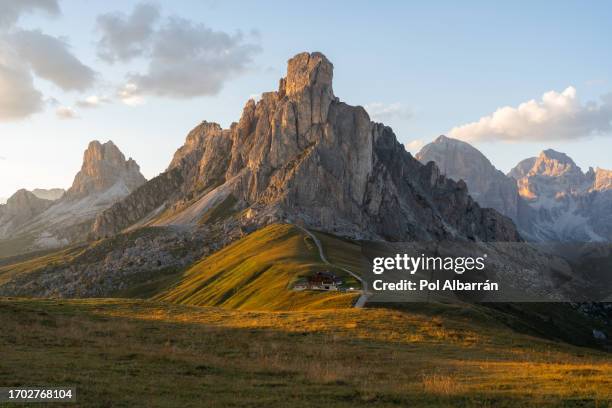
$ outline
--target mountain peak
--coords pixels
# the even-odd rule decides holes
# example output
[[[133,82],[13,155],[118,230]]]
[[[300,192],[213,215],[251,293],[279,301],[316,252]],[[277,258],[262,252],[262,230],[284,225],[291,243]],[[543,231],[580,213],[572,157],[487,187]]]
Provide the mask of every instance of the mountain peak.
[[[424,146],[416,155],[416,159],[424,164],[431,161],[435,162],[443,174],[455,180],[464,180],[467,184],[470,195],[480,204],[497,210],[513,219],[517,219],[517,190],[513,181],[507,178],[491,164],[484,154],[468,143],[460,140],[441,135],[432,142]]]
[[[445,135],[440,135],[432,142],[435,143],[447,143],[453,141],[458,141],[457,139],[453,139],[448,137]]]
[[[114,143],[110,140],[104,143],[95,140],[90,142],[83,156],[83,163],[81,169],[75,177],[72,187],[67,191],[66,196],[70,198],[76,198],[107,190],[118,182],[122,181],[127,189],[131,191],[146,181],[140,172],[138,164],[131,158],[126,160],[124,155]]]
[[[281,81],[279,92],[290,97],[300,94],[306,89],[318,89],[333,97],[332,83],[333,75],[333,65],[321,52],[314,52],[312,53],[304,52],[296,55],[288,61],[287,74]]]
[[[333,65],[322,53],[300,53],[289,60],[285,77],[280,80],[278,92],[265,92],[257,103],[247,102],[240,119],[228,129],[212,128],[201,124],[191,131],[184,146],[177,151],[169,170],[99,216],[94,225],[92,236],[105,236],[124,229],[137,220],[152,217],[154,225],[196,225],[214,207],[233,200],[233,215],[223,223],[251,229],[277,222],[302,222],[309,227],[351,237],[404,241],[417,239],[448,238],[515,241],[520,239],[512,222],[493,210],[481,209],[469,196],[463,182],[456,182],[442,176],[435,164],[423,166],[408,153],[389,127],[371,121],[364,108],[339,102],[332,90]],[[154,211],[162,205],[171,210],[161,219]],[[139,206],[138,214],[126,214],[127,210]]]
[[[5,208],[5,214],[18,218],[22,222],[38,214],[48,207],[53,202],[51,201],[42,199],[37,197],[31,192],[25,189],[20,189],[11,196],[7,201]]]
[[[569,156],[564,153],[556,151],[552,149],[547,149],[542,151],[535,162],[530,172],[531,174],[535,174],[552,177],[558,177],[567,174],[579,174],[581,177],[583,174],[581,170]]]
[[[554,160],[560,163],[566,164],[575,165],[574,161],[566,154],[561,152],[559,152],[553,149],[546,149],[540,153],[540,158],[545,159]]]

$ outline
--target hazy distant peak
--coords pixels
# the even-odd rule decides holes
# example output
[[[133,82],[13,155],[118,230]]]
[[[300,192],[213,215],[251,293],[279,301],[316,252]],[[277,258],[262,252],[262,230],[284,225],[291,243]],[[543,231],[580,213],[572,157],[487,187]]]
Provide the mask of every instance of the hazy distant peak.
[[[80,197],[93,193],[107,190],[119,182],[124,183],[128,190],[132,191],[139,186],[143,184],[146,180],[140,172],[140,167],[134,160],[130,159],[126,160],[124,155],[114,143],[110,140],[104,143],[95,140],[90,142],[83,156],[83,163],[81,169],[76,175],[72,186],[66,193],[66,197],[71,198]]]
[[[62,197],[65,192],[65,190],[61,188],[53,188],[51,189],[35,189],[31,191],[32,193],[33,194],[39,198],[54,201]]]

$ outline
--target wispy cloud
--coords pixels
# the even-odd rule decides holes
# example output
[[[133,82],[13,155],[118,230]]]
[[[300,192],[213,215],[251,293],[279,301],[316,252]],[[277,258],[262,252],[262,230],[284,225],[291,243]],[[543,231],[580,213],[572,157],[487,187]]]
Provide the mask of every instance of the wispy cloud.
[[[97,108],[104,104],[111,103],[111,99],[105,96],[91,95],[86,98],[82,99],[76,101],[75,105],[80,108]]]
[[[126,83],[122,88],[118,90],[117,95],[120,100],[125,104],[131,106],[136,106],[141,105],[145,103],[145,99],[140,93],[137,85],[133,83]]]
[[[541,100],[530,100],[515,107],[507,106],[498,109],[490,115],[482,117],[478,121],[455,127],[449,133],[450,137],[470,141],[502,140],[507,141],[559,140],[577,139],[597,134],[604,134],[612,132],[612,94],[602,96],[600,102],[590,102],[582,104],[578,98],[576,89],[571,86],[560,92],[550,91],[543,94]]]
[[[61,106],[56,109],[56,115],[59,119],[66,120],[71,119],[75,119],[79,118],[79,117],[75,111],[70,107],[65,106]]]
[[[378,121],[384,121],[394,119],[408,119],[412,118],[413,114],[411,110],[399,102],[393,103],[372,102],[365,105],[364,107],[369,114],[372,119]]]

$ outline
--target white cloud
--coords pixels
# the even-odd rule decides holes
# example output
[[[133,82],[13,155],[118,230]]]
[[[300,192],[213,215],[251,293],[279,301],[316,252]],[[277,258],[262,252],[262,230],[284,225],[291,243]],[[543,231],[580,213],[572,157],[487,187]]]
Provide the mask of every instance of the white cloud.
[[[56,109],[56,116],[60,119],[64,120],[69,119],[77,119],[78,117],[77,113],[70,107],[65,106],[61,106]]]
[[[136,106],[144,104],[145,102],[144,98],[141,96],[137,85],[133,83],[126,83],[118,92],[118,96],[121,101],[125,104],[131,106]]]
[[[95,108],[99,107],[103,104],[112,102],[108,97],[95,95],[91,95],[84,99],[77,100],[75,104],[81,108]]]
[[[414,154],[421,150],[425,143],[422,140],[418,139],[417,140],[413,140],[406,144],[405,146],[406,150],[407,150]]]
[[[34,76],[51,81],[64,90],[82,90],[92,86],[95,78],[94,71],[82,63],[71,53],[66,40],[45,34],[38,30],[23,30],[15,25],[23,14],[40,11],[50,15],[60,15],[60,9],[57,0],[0,0],[0,122],[23,119],[42,110],[47,105],[54,106],[55,98],[44,98],[41,92],[34,87]]]
[[[159,10],[156,6],[149,4],[143,3],[136,6],[129,16],[122,13],[109,13],[101,15],[97,18],[97,26],[102,35],[98,43],[98,56],[104,60],[112,63],[116,61],[128,61],[145,53],[150,46],[152,36],[154,32],[154,26],[159,18]]]
[[[380,102],[373,102],[365,105],[364,107],[372,119],[378,121],[387,121],[393,119],[410,119],[413,115],[412,111],[408,108],[397,102],[388,104]]]
[[[591,102],[582,105],[577,96],[576,88],[570,86],[560,93],[555,91],[545,92],[540,101],[532,100],[523,103],[516,107],[507,106],[497,109],[493,114],[483,117],[478,121],[455,127],[449,132],[450,136],[461,140],[472,141],[502,140],[509,141],[540,140],[557,140],[578,139],[591,135],[609,133],[612,129],[612,94],[603,96],[599,103]]]
[[[11,48],[9,43],[0,38],[0,121],[7,121],[23,119],[34,113],[41,111],[44,106],[42,94],[34,88],[33,77],[28,66],[21,61]]]
[[[252,43],[240,32],[233,34],[212,30],[203,24],[173,16],[158,24],[159,10],[153,6],[142,4],[136,7],[130,16],[115,13],[102,15],[98,19],[98,28],[101,34],[98,44],[99,55],[108,61],[127,61],[141,56],[148,64],[145,72],[130,73],[127,83],[135,86],[129,91],[130,97],[152,95],[175,98],[191,98],[200,96],[217,94],[227,81],[245,72],[251,67],[253,56],[260,51],[260,47]]]
[[[94,84],[95,74],[93,70],[84,64],[70,52],[68,44],[65,40],[45,34],[38,30],[18,30],[9,37],[19,56],[30,65],[35,74],[54,83],[64,90],[84,90],[89,88]]]

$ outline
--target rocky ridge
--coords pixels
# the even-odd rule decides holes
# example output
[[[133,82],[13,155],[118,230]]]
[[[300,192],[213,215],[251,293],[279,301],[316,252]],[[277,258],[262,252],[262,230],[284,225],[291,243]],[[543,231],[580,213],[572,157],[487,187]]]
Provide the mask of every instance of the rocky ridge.
[[[322,53],[301,53],[289,60],[286,77],[280,80],[278,91],[264,93],[260,101],[248,100],[239,122],[224,130],[217,124],[203,122],[190,132],[184,146],[177,151],[163,179],[180,184],[180,193],[167,195],[163,203],[149,198],[136,199],[135,194],[153,194],[160,189],[171,190],[160,186],[147,188],[148,183],[129,197],[97,217],[93,230],[93,236],[107,236],[128,228],[138,216],[140,225],[196,225],[204,215],[232,199],[233,205],[229,212],[240,219],[242,227],[257,228],[273,222],[295,222],[333,233],[355,237],[392,240],[463,239],[490,241],[514,241],[520,238],[511,220],[491,209],[483,209],[470,197],[465,183],[445,177],[433,163],[423,165],[412,157],[397,140],[391,128],[372,122],[364,109],[341,102],[334,94],[332,86],[333,66]],[[128,214],[134,203],[142,200],[151,201],[133,216]],[[180,174],[180,179],[167,174],[173,171]]]
[[[522,162],[508,173],[516,178],[520,194],[533,211],[529,220],[533,227],[532,233],[535,239],[542,241],[612,241],[612,182],[611,171],[602,169],[582,171],[568,155],[549,149],[542,152],[538,157],[527,162]]]
[[[483,154],[472,146],[465,142],[442,136],[425,147],[415,156],[424,163],[432,160],[441,168],[443,173],[452,178],[465,180],[472,195],[481,206],[494,208],[513,219],[524,237],[532,241],[612,241],[612,171],[596,168],[583,172],[568,155],[551,149],[545,150],[538,156],[523,160],[506,175],[497,170]]]

